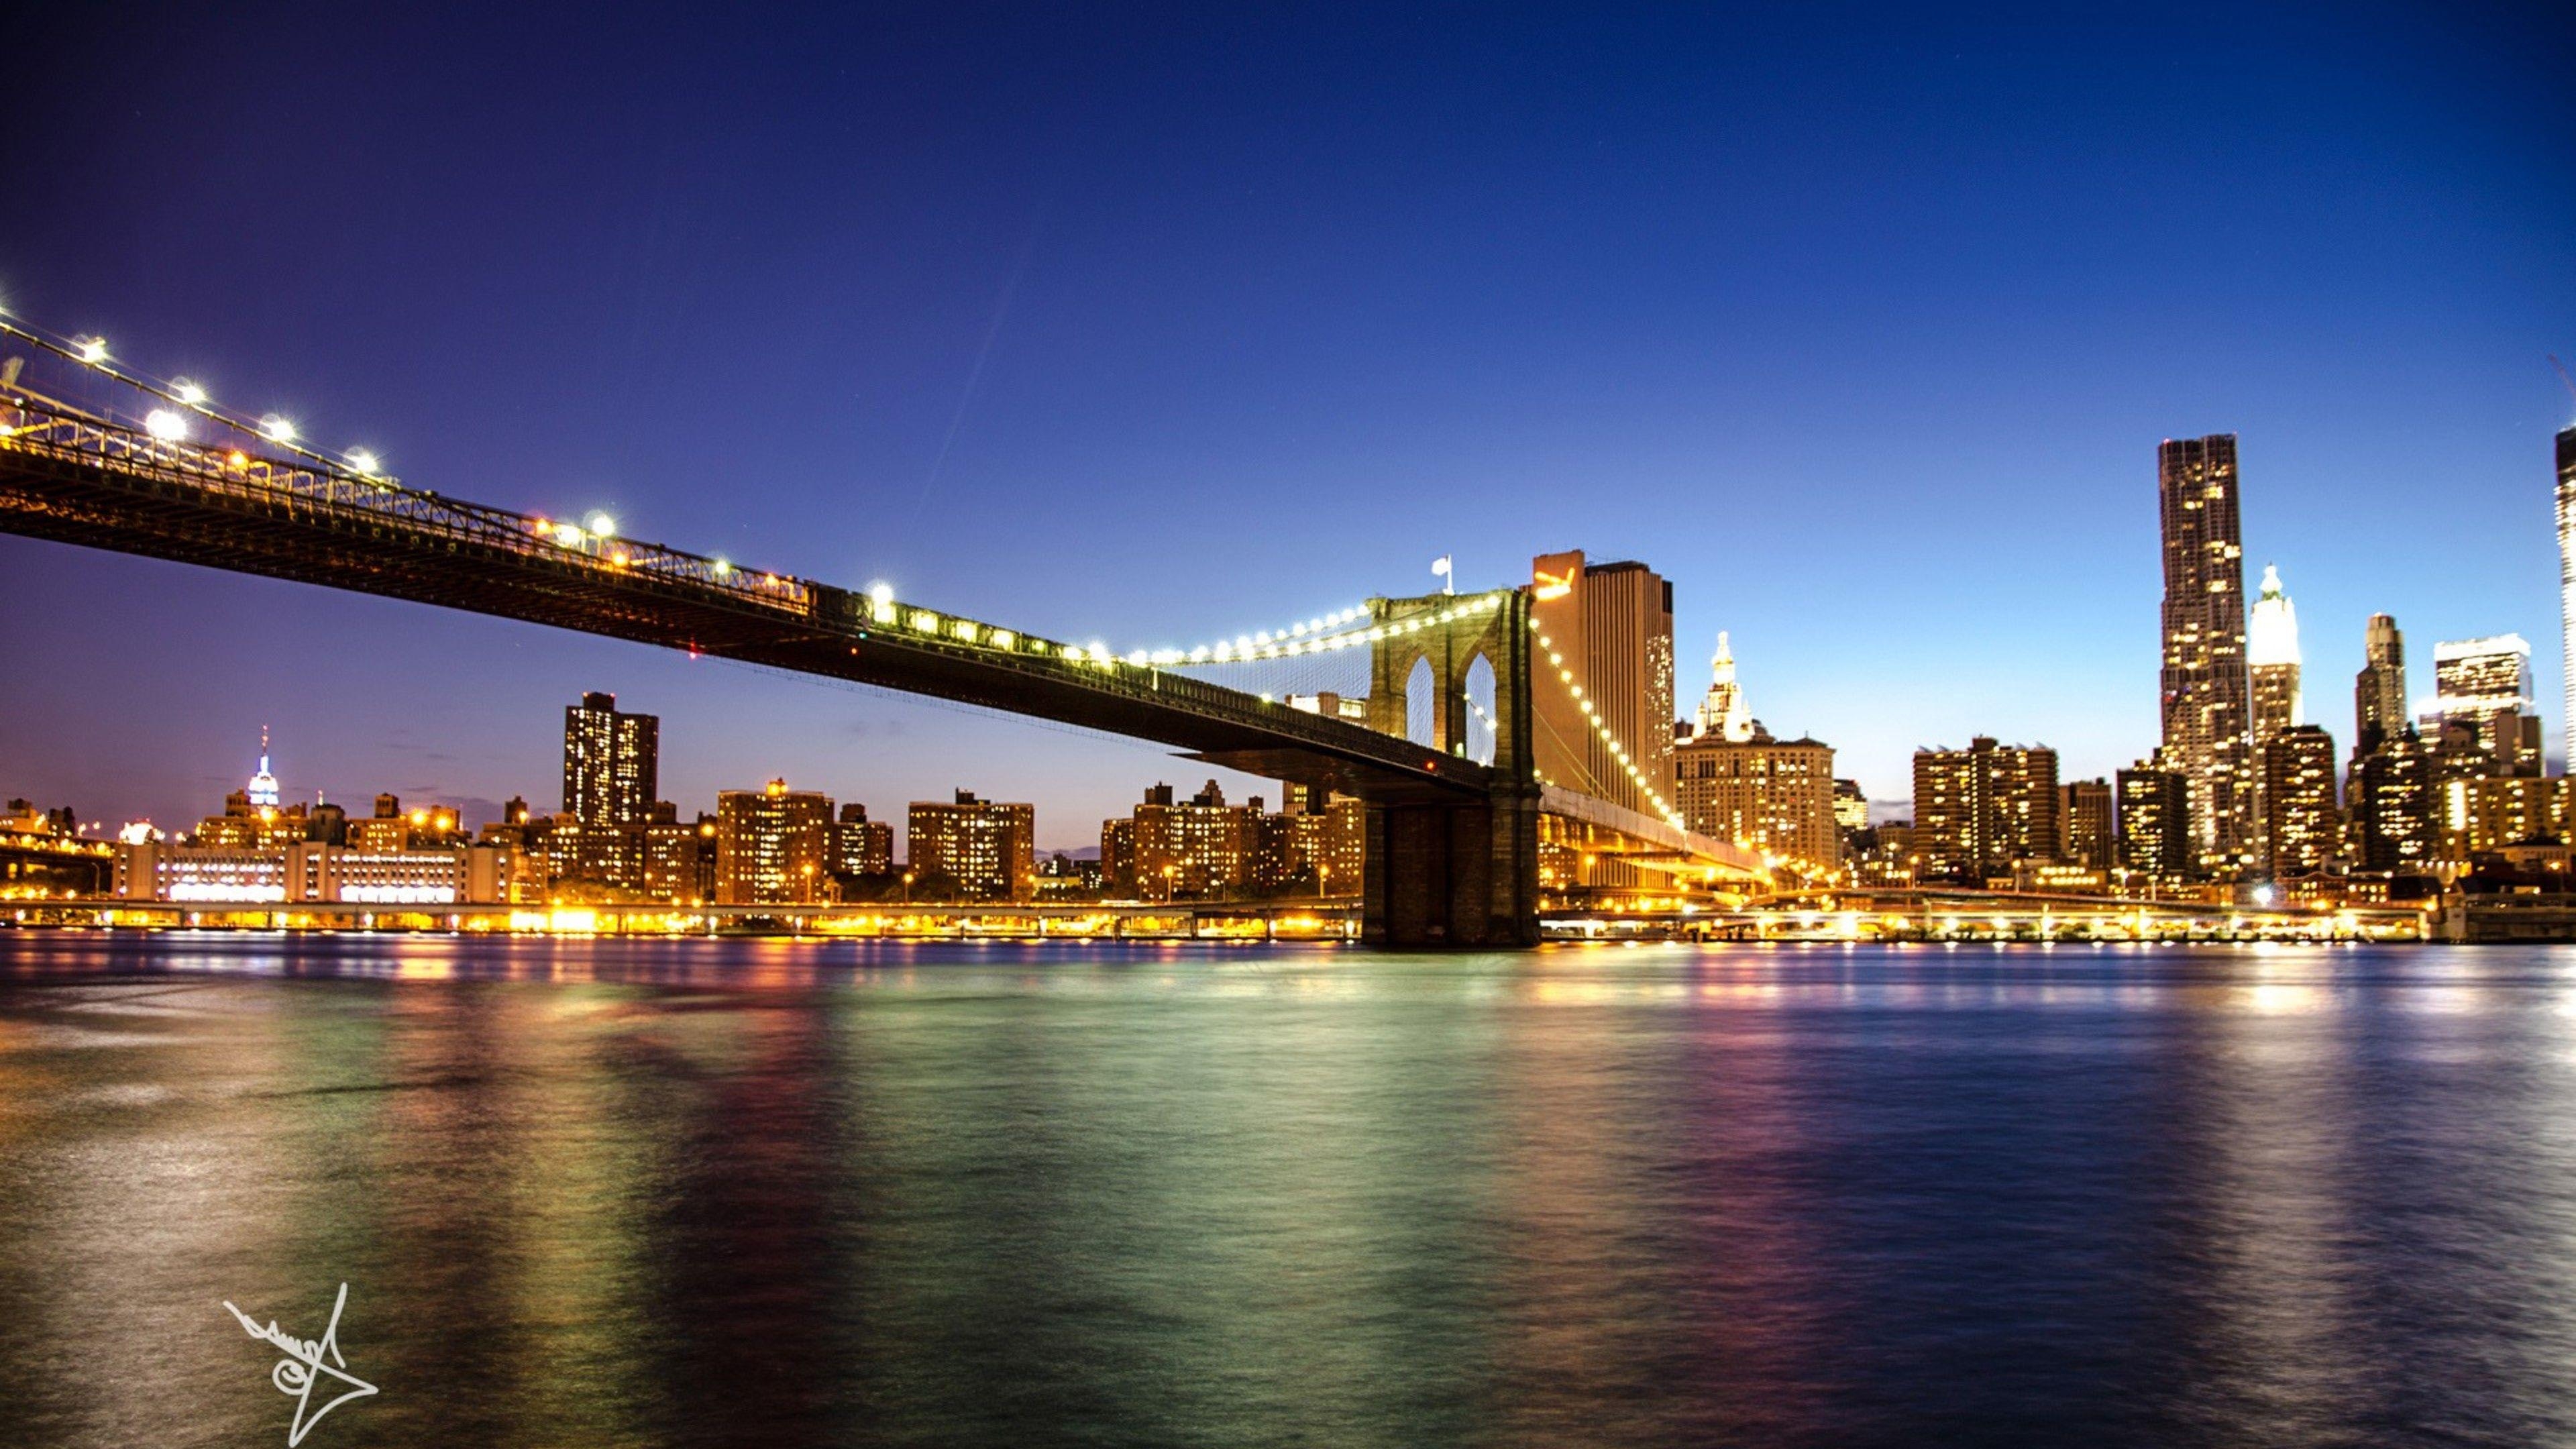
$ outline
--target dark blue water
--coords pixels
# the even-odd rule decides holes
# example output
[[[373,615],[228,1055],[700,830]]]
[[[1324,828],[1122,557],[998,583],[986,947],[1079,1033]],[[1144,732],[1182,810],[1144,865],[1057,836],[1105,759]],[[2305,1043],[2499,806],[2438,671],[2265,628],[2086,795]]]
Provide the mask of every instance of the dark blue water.
[[[293,1406],[222,1301],[316,1337],[344,1281],[347,1368],[380,1387],[313,1426],[310,1449],[373,1445],[2530,1444],[2576,1441],[2576,954],[2547,949],[1569,948],[1506,957],[1090,946],[551,942],[0,934],[0,1444],[282,1445]]]

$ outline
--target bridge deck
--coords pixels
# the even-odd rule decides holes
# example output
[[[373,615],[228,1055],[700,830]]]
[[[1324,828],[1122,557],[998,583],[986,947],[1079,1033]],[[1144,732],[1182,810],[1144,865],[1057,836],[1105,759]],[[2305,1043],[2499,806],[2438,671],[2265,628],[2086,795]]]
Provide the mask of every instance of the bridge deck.
[[[529,514],[466,503],[341,470],[321,461],[170,441],[21,390],[0,395],[0,531],[426,603],[911,692],[1158,742],[1217,761],[1381,801],[1457,799],[1495,787],[1493,770],[1340,720],[1310,714],[1161,667],[1079,655],[1072,647],[908,608],[893,611],[851,592],[635,541],[600,538]]]

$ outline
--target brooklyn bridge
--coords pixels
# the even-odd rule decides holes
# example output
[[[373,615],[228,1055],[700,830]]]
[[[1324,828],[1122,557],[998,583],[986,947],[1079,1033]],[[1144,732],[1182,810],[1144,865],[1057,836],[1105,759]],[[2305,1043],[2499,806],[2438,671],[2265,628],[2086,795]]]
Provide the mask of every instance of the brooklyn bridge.
[[[367,454],[311,446],[285,418],[235,415],[187,380],[155,378],[111,357],[103,341],[62,337],[0,318],[0,531],[431,604],[937,698],[1162,744],[1212,764],[1353,796],[1365,805],[1363,936],[1391,945],[1497,946],[1534,943],[1551,899],[1605,880],[1724,900],[1763,887],[1771,869],[1761,851],[1691,833],[1671,805],[1648,738],[1620,739],[1602,700],[1612,686],[1582,677],[1584,624],[1560,582],[1477,593],[1378,597],[1305,620],[1192,647],[1125,650],[1056,638],[899,597],[883,586],[859,590],[630,538],[608,517],[562,518],[463,500],[401,483]],[[1261,686],[1328,660],[1365,675],[1364,693],[1328,701]]]

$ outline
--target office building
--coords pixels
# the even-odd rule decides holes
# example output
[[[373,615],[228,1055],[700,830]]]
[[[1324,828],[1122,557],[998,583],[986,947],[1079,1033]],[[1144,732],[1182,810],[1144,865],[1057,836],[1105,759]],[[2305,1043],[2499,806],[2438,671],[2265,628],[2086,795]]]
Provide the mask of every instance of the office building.
[[[2244,857],[2252,829],[2253,794],[2236,439],[2231,433],[2161,443],[2158,460],[2163,574],[2162,762],[2188,780],[2196,851],[2206,869],[2232,870]]]
[[[951,802],[911,802],[908,813],[908,866],[916,891],[953,891],[961,900],[1024,899],[1031,893],[1034,874],[1034,810],[1030,804],[986,802],[961,789]]]
[[[1541,556],[1533,561],[1532,614],[1539,634],[1549,639],[1562,664],[1541,660],[1542,668],[1566,675],[1535,680],[1536,766],[1541,776],[1650,815],[1660,814],[1647,788],[1668,799],[1673,771],[1674,673],[1671,585],[1646,566],[1632,561],[1589,565],[1580,551]],[[1640,788],[1610,746],[1614,740],[1647,784]],[[1589,700],[1594,712],[1586,716],[1580,702]],[[1580,701],[1566,685],[1581,686]]]
[[[720,791],[716,816],[715,899],[723,905],[809,904],[823,899],[829,882],[823,878],[828,855],[830,801],[818,792],[790,791],[783,779],[773,779],[760,791]]]
[[[2153,761],[2141,761],[2134,767],[2117,772],[2119,863],[2123,869],[2157,882],[2177,882],[2193,874],[2196,861],[2195,834],[2189,823],[2190,795],[2188,777]]]
[[[2519,634],[2507,634],[2485,638],[2437,643],[2435,651],[2436,695],[2433,711],[2422,719],[2423,731],[2436,752],[2436,769],[2445,777],[2467,774],[2538,776],[2541,771],[2540,731],[2530,692],[2530,646]]]
[[[2091,870],[2106,871],[2118,864],[2115,794],[2110,780],[2098,778],[2063,785],[2060,815],[2062,836],[2058,855],[2062,862]]]
[[[641,831],[641,890],[650,899],[678,905],[703,904],[717,899],[718,818],[702,814],[692,821],[679,821],[674,810],[665,818],[659,816]]]
[[[1968,749],[1918,749],[1913,760],[1914,790],[1911,849],[1921,879],[1978,882],[2008,873],[2021,865],[2054,861],[2060,836],[2056,751],[2044,746],[2003,746],[1991,737],[1976,737]]]
[[[2266,863],[2273,877],[2314,874],[2340,855],[2343,835],[2337,801],[2337,763],[2331,736],[2320,726],[2294,724],[2275,732],[2265,745],[2262,757]]]
[[[1713,729],[1705,718],[1699,732],[1675,749],[1673,802],[1689,830],[1715,839],[1752,846],[1810,873],[1831,868],[1841,859],[1840,836],[1836,826],[1832,747],[1813,739],[1777,740],[1758,730],[1738,739],[1727,736],[1722,715]]]

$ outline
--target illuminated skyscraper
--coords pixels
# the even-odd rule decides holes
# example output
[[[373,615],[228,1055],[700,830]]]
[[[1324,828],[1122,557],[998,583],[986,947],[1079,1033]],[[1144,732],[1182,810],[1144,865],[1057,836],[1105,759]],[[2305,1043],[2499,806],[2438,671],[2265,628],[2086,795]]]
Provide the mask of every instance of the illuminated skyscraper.
[[[2315,873],[2337,855],[2342,833],[2337,805],[2336,766],[2333,742],[2327,731],[2316,725],[2293,725],[2274,734],[2265,744],[2263,755],[2266,859],[2275,877]]]
[[[2284,590],[2276,568],[2267,564],[2248,624],[2246,659],[2250,676],[2252,745],[2257,752],[2277,733],[2301,723],[2301,661],[2295,605]]]
[[[563,810],[573,823],[561,843],[566,874],[628,887],[642,883],[645,829],[652,821],[658,783],[658,717],[617,711],[613,693],[589,692],[565,711],[563,770]]]
[[[2464,773],[2535,776],[2540,773],[2539,722],[2532,709],[2528,642],[2516,633],[2486,638],[2436,643],[2436,696],[2434,711],[2422,721],[2442,750],[2445,776]]]
[[[1538,772],[1551,781],[1651,815],[1657,810],[1602,735],[1616,741],[1650,788],[1670,798],[1674,736],[1674,658],[1671,584],[1640,562],[1589,563],[1576,551],[1539,557],[1533,562],[1532,613],[1540,634],[1551,639],[1562,665],[1541,660],[1542,668],[1572,676],[1535,680]],[[1566,686],[1570,683],[1584,690],[1579,700]],[[1594,714],[1584,714],[1581,702],[1590,701]]]
[[[654,715],[618,712],[614,694],[591,691],[565,712],[563,811],[581,825],[639,826],[650,822],[658,785],[658,718]]]
[[[2562,568],[2562,655],[2564,671],[2562,742],[2567,770],[2576,771],[2576,425],[2556,434],[2556,513]]]
[[[2188,780],[2195,843],[2205,865],[2229,869],[2243,859],[2252,831],[2253,791],[2236,437],[2228,433],[2188,440],[2166,440],[2159,448],[2160,514],[2165,591],[2162,609],[2162,756]]]
[[[2370,617],[2365,630],[2365,666],[2356,676],[2354,758],[2358,759],[2377,750],[2382,743],[2404,731],[2408,724],[2406,678],[2403,638],[2391,615],[2377,614]]]
[[[2347,799],[2354,822],[2355,852],[2365,869],[2419,873],[2430,868],[2436,851],[2436,798],[2428,750],[2412,728],[2381,741],[2377,748],[2357,761]]]

